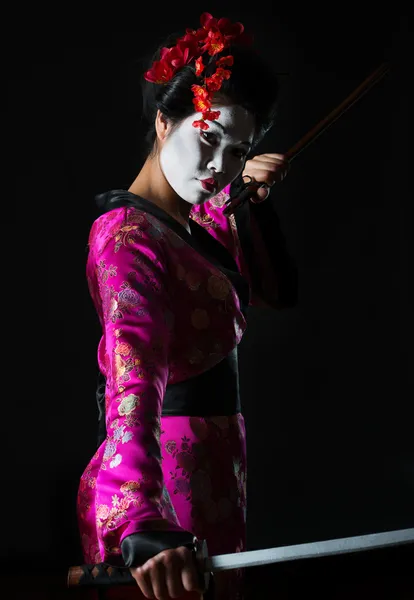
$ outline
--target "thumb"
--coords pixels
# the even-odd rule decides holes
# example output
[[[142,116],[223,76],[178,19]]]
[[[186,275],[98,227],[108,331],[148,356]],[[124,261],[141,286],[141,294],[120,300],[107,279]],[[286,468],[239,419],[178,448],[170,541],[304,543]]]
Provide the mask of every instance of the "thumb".
[[[269,195],[270,191],[270,187],[266,184],[262,184],[251,197],[251,201],[254,203],[260,203],[267,199]]]

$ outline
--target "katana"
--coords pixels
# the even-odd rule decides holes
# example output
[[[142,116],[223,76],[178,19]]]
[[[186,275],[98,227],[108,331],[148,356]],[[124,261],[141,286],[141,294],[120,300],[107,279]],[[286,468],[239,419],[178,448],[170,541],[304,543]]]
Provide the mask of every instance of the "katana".
[[[279,563],[360,552],[398,546],[405,544],[414,543],[414,528],[405,529],[323,541],[265,549],[219,555],[209,557],[205,540],[194,539],[194,555],[199,573],[204,579],[205,589],[208,588],[210,574],[228,570],[262,566]],[[68,574],[68,587],[87,586],[97,587],[102,586],[136,585],[135,580],[130,573],[129,569],[111,566],[105,562],[97,565],[87,565],[71,567]]]

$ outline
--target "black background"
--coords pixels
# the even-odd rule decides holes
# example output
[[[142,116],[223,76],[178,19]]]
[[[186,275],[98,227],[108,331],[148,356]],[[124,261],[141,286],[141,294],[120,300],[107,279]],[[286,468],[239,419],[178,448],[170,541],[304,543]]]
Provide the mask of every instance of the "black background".
[[[390,530],[414,526],[412,294],[412,264],[410,260],[412,205],[409,90],[412,68],[408,44],[412,29],[407,11],[397,12],[398,5],[336,5],[281,9],[274,4],[241,6],[211,2],[204,6],[147,4],[125,9],[115,6],[87,17],[78,7],[25,14],[24,29],[14,23],[8,54],[8,122],[12,131],[10,150],[17,155],[17,173],[11,178],[17,197],[12,213],[12,280],[21,303],[5,313],[4,327],[11,323],[18,348],[11,358],[17,369],[4,400],[5,420],[11,442],[5,450],[4,462],[11,472],[4,476],[3,510],[7,544],[1,550],[8,563],[67,565],[81,561],[76,520],[76,493],[80,475],[95,449],[97,413],[95,403],[96,354],[99,331],[85,279],[87,233],[95,216],[94,195],[108,189],[128,187],[140,169],[143,131],[140,119],[139,60],[170,32],[197,25],[202,10],[243,22],[255,35],[257,48],[268,56],[282,76],[278,123],[256,152],[284,152],[351,93],[383,60],[391,60],[391,72],[294,161],[288,178],[271,192],[290,250],[299,265],[299,306],[282,312],[251,308],[248,329],[240,348],[242,401],[248,436],[248,549]]]

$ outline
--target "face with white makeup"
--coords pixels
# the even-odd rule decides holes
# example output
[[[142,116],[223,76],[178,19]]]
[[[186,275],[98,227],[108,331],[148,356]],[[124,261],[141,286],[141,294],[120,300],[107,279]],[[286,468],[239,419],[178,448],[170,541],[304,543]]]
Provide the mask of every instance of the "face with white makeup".
[[[201,118],[200,113],[194,113],[174,126],[168,124],[159,112],[156,116],[156,130],[160,145],[159,161],[161,169],[170,186],[180,198],[193,205],[201,204],[215,195],[235,179],[241,172],[253,140],[255,123],[252,115],[240,106],[220,104],[214,106],[214,110],[220,110],[220,117],[215,121],[208,121],[209,129],[203,130],[192,127],[193,120]]]

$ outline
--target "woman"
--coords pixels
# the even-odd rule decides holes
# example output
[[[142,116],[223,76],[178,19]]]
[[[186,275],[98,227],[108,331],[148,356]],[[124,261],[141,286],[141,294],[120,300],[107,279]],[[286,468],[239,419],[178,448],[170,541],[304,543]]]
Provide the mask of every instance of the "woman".
[[[103,329],[97,356],[103,381],[97,397],[102,406],[100,446],[82,476],[79,490],[78,511],[85,562],[105,562],[128,566],[146,598],[169,598],[200,589],[190,550],[193,536],[206,540],[210,555],[245,550],[246,466],[245,431],[238,390],[237,348],[246,327],[246,309],[249,304],[260,303],[280,308],[296,302],[296,276],[275,217],[267,203],[246,205],[231,215],[223,213],[231,188],[242,173],[269,186],[285,176],[287,166],[281,154],[266,154],[245,160],[273,123],[278,81],[247,42],[241,25],[203,13],[200,28],[165,44],[154,56],[144,82],[144,112],[150,124],[148,157],[129,190],[114,190],[97,197],[102,214],[94,223],[90,232],[87,274],[90,291]],[[230,600],[242,597],[242,572],[234,571],[215,575],[215,598]],[[269,190],[262,188],[252,199],[258,202],[266,198]]]

